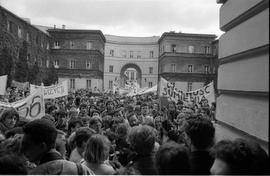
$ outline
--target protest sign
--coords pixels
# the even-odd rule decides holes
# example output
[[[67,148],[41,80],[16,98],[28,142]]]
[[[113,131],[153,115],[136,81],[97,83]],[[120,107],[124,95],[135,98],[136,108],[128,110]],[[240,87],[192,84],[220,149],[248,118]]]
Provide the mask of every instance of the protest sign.
[[[40,88],[44,89],[44,99],[51,99],[60,97],[68,95],[68,82],[66,81],[64,81],[56,85],[48,86],[42,86],[30,85],[30,93],[34,92],[35,89]]]
[[[7,77],[7,75],[2,75],[4,76],[0,76],[0,95],[5,95],[6,91]]]
[[[215,102],[215,100],[213,82],[201,88],[194,91],[186,92],[175,87],[175,85],[169,82],[163,78],[161,78],[160,83],[160,91],[159,95],[167,98],[172,100],[176,102],[179,100],[180,100],[187,103],[192,102],[198,103],[202,101],[208,101],[206,102],[210,105],[213,102]]]
[[[12,107],[16,109],[18,111],[20,118],[31,120],[39,119],[45,115],[45,108],[43,96],[43,89],[39,88],[32,94],[31,94],[26,98],[22,100],[12,103],[8,103],[0,102],[0,113],[4,112],[2,111],[10,107]]]
[[[17,87],[17,89],[22,90],[27,90],[29,86],[29,82],[20,82],[13,80],[12,81],[11,86],[13,87]]]

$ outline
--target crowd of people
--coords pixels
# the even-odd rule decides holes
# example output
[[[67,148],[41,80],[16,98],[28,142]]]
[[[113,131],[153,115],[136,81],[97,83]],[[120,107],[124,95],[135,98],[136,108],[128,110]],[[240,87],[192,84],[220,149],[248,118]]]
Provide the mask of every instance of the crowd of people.
[[[0,121],[0,174],[34,174],[42,175],[49,174],[56,175],[60,174],[67,175],[71,174],[76,175],[166,175],[196,174],[205,175],[229,174],[233,175],[242,174],[269,174],[268,162],[269,157],[259,144],[242,139],[215,141],[215,102],[209,106],[207,102],[185,104],[181,101],[169,101],[166,106],[161,107],[158,96],[153,94],[139,95],[131,97],[126,97],[113,94],[106,94],[94,95],[86,90],[79,90],[64,97],[46,100],[45,105],[46,115],[40,119],[30,121],[21,118],[15,108],[8,108],[1,114]]]

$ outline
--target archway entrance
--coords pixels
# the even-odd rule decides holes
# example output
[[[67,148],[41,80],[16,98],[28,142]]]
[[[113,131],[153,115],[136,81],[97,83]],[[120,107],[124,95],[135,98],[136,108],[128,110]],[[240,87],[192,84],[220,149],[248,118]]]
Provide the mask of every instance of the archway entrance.
[[[120,78],[121,82],[120,80],[121,87],[124,87],[127,82],[134,82],[132,83],[137,82],[137,84],[138,84],[140,88],[141,86],[142,72],[139,66],[133,63],[131,63],[124,65],[121,69],[120,74]]]

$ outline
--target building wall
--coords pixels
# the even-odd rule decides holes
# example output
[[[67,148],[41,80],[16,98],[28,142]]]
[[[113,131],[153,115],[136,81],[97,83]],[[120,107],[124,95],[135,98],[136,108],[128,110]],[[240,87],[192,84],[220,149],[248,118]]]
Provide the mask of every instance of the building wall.
[[[57,73],[60,79],[75,79],[75,89],[87,88],[87,80],[91,80],[91,88],[94,89],[95,87],[100,90],[103,90],[103,83],[104,55],[104,51],[105,39],[101,31],[89,30],[78,30],[56,29],[50,29],[48,31],[52,37],[51,46],[52,44],[51,53],[52,60],[56,67]]]
[[[216,46],[215,35],[199,34],[192,34],[169,32],[164,32],[159,41],[159,76],[163,77],[169,81],[174,82],[177,87],[185,91],[189,90],[188,89],[188,83],[192,83],[192,89],[190,90],[195,90],[204,86],[205,84],[215,80],[216,74],[217,57],[214,53],[216,50]],[[188,69],[190,64],[192,67],[192,71]],[[204,69],[208,66],[208,72]]]
[[[73,79],[75,80],[75,90],[79,89],[83,89],[87,88],[87,80],[91,80],[91,87],[88,88],[94,90],[95,90],[95,88],[101,91],[103,89],[101,89],[103,84],[103,80],[102,79],[86,78],[71,78],[59,77],[59,82],[62,82],[67,80],[68,81],[68,85],[69,89],[72,89],[70,85],[70,80]]]
[[[104,88],[109,90],[109,81],[115,81],[115,79],[120,79],[120,73],[122,68],[127,64],[133,64],[137,65],[140,69],[142,73],[141,74],[142,79],[141,80],[141,87],[148,87],[150,81],[153,86],[157,84],[158,72],[158,45],[157,40],[158,42],[159,37],[123,37],[110,35],[106,35],[105,53],[104,76]],[[113,72],[109,72],[109,67],[113,65]],[[149,73],[149,67],[153,68],[152,74]],[[130,51],[134,52],[133,53],[133,58],[130,57]],[[153,57],[151,57],[150,52],[153,51]],[[112,49],[113,51],[113,56],[112,53]]]
[[[218,84],[219,96],[217,99],[217,108],[216,115],[218,120],[242,131],[251,136],[251,138],[263,141],[268,145],[269,119],[269,112],[268,108],[269,102],[269,21],[269,1],[263,0],[247,0],[234,1],[232,0],[226,0],[220,9],[220,27],[225,33],[219,38],[219,61],[220,65],[218,71]]]

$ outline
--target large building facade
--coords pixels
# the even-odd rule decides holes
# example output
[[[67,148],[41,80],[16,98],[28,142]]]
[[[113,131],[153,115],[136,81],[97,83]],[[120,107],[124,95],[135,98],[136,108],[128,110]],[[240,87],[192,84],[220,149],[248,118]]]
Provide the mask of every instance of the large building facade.
[[[269,133],[269,0],[219,0],[218,3],[222,3],[220,10],[220,29],[225,32],[219,39],[219,54],[218,85],[217,110],[216,115],[218,120],[228,127],[230,131],[234,130],[241,136],[246,135],[249,139],[261,143],[268,151]]]
[[[140,87],[151,87],[157,84],[158,72],[158,42],[159,37],[124,37],[109,35],[105,35],[106,39],[105,50],[104,78],[104,89],[106,90],[110,89],[111,91],[114,82],[118,82],[120,85],[118,86],[124,86],[124,81],[132,81],[137,82]]]
[[[52,39],[51,42],[51,46],[52,46],[50,51],[51,59],[57,71],[58,77],[60,82],[67,80],[69,83],[69,88],[72,90],[81,89],[85,89],[85,88],[98,91],[96,90],[102,91],[103,87],[103,80],[104,58],[104,52],[105,38],[102,32],[98,30],[69,30],[64,28],[60,29],[49,29],[48,31]]]
[[[22,41],[25,40],[29,43],[29,60],[33,62],[38,61],[41,67],[45,69],[49,67],[49,63],[52,62],[58,74],[59,82],[68,80],[70,90],[84,89],[86,88],[94,90],[112,90],[114,82],[123,87],[126,81],[136,82],[140,88],[152,87],[158,84],[158,78],[163,77],[168,80],[175,83],[176,86],[187,91],[198,89],[210,81],[215,80],[216,74],[216,65],[217,55],[212,54],[217,44],[216,35],[194,34],[167,32],[163,33],[161,37],[157,36],[147,37],[128,37],[109,35],[103,35],[102,31],[98,30],[80,30],[66,29],[64,25],[60,28],[32,25],[24,20],[5,9],[1,8],[2,13],[0,14],[1,22],[1,46],[8,45],[16,56]]]
[[[166,32],[162,34],[159,40],[159,77],[162,77],[171,82],[176,84],[174,85],[184,91],[192,91],[202,87],[215,79],[216,75],[217,61],[216,63],[217,57],[215,53],[216,49],[215,47],[216,45],[215,43],[216,35],[196,34],[179,33],[171,32]]]

